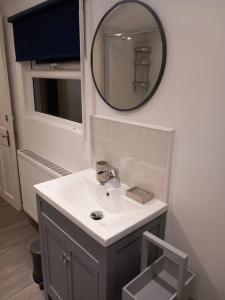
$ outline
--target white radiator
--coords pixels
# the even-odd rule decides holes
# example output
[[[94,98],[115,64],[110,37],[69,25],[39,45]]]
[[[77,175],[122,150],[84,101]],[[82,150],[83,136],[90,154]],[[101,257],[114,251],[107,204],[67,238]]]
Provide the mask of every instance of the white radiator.
[[[36,200],[36,196],[35,191],[33,187],[36,184],[63,176],[71,174],[72,172],[53,162],[28,149],[23,150],[17,150],[18,156],[18,160],[20,179],[22,196],[22,200],[23,210],[31,217],[36,221],[38,220],[37,213]]]

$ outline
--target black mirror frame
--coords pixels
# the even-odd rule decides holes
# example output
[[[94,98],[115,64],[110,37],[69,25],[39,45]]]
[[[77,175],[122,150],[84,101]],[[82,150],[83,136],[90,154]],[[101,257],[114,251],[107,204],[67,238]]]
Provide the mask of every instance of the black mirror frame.
[[[159,18],[152,8],[146,4],[138,0],[122,0],[124,1],[120,1],[114,5],[104,14],[99,23],[97,27],[92,41],[91,54],[91,71],[93,80],[97,91],[100,96],[105,103],[112,108],[118,111],[130,111],[138,108],[142,106],[148,102],[153,96],[158,88],[161,82],[165,69],[167,57],[167,45],[165,33],[161,22]],[[148,96],[139,104],[131,108],[126,109],[122,109],[115,107],[108,102],[102,94],[99,89],[94,76],[93,63],[93,50],[96,37],[98,33],[98,31],[104,20],[111,11],[112,11],[118,6],[126,3],[136,3],[142,6],[150,12],[150,13],[154,18],[158,26],[161,38],[162,44],[162,59],[161,66],[158,78],[154,86]]]

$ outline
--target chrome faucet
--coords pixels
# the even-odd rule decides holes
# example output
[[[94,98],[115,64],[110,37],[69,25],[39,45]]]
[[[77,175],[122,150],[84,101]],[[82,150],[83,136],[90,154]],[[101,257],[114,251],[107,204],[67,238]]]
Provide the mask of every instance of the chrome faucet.
[[[120,180],[117,171],[113,168],[108,168],[108,169],[97,171],[97,180],[101,183],[99,184],[103,185],[110,183],[113,188],[118,188],[122,185],[120,185]]]

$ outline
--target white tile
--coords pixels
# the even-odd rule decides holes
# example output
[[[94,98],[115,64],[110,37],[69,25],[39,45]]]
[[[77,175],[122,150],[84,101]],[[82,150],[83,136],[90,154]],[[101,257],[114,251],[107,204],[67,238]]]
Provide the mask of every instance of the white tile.
[[[121,181],[131,186],[135,186],[136,185],[150,191],[154,192],[156,197],[164,201],[167,201],[167,185],[169,173],[170,157],[172,142],[173,130],[154,126],[152,127],[124,122],[101,118],[103,117],[91,116],[91,155],[92,167],[94,167],[97,160],[106,160],[113,166],[119,169]]]

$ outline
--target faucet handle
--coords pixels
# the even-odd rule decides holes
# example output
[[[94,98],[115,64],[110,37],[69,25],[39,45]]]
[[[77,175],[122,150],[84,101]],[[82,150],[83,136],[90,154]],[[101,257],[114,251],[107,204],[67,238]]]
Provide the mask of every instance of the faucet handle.
[[[114,169],[112,168],[107,168],[109,169],[101,170],[97,171],[98,176],[99,175],[104,174],[108,174],[114,176],[116,176],[116,173]]]
[[[97,171],[96,178],[101,184],[105,184],[108,181],[113,178],[116,178],[116,172],[114,168],[107,168],[109,169],[101,170]]]
[[[112,168],[109,170],[111,177],[116,177],[116,170],[113,168]]]
[[[97,181],[99,181],[101,185],[105,185],[108,182],[110,182],[113,187],[120,187],[120,182],[118,173],[117,169],[116,169],[108,164],[109,165],[105,165],[105,168],[96,169],[96,177]]]
[[[101,170],[97,171],[96,176],[97,181],[101,182],[99,183],[101,184],[105,184],[105,182],[107,182],[111,177],[111,173],[110,175],[111,169],[104,169],[106,170]]]

